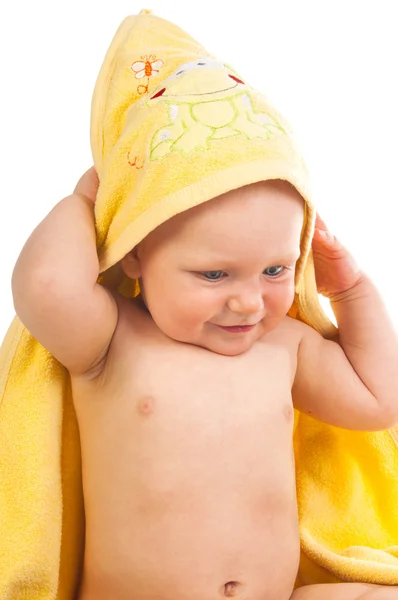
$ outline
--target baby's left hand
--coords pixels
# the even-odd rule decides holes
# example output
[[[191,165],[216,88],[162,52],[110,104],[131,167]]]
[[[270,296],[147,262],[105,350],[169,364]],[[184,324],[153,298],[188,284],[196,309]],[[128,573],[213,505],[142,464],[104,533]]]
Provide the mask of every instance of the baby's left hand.
[[[97,173],[94,166],[92,166],[82,175],[75,187],[74,193],[83,195],[91,201],[95,205],[96,197],[99,185],[99,181]]]
[[[357,284],[361,278],[361,273],[353,257],[328,229],[323,220],[317,214],[314,235],[312,243],[312,247],[317,287],[319,293],[331,299],[335,295],[347,291]]]

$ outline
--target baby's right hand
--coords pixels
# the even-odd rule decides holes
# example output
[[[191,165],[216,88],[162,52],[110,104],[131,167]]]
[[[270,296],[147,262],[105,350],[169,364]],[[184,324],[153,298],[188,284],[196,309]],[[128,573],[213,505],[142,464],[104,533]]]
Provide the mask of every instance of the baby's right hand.
[[[99,183],[99,179],[94,166],[87,170],[79,180],[74,190],[74,193],[83,195],[89,199],[93,204],[95,204]]]
[[[318,292],[331,300],[350,292],[361,280],[362,274],[355,260],[345,247],[336,238],[328,229],[326,225],[317,213],[316,219],[314,235],[312,242],[312,247],[316,281]]]

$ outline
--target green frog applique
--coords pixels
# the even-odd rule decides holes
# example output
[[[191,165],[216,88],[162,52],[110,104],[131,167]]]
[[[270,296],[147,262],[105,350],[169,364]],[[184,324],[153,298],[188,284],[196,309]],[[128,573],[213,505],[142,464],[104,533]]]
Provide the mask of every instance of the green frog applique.
[[[150,158],[154,160],[159,159],[171,152],[179,152],[186,156],[196,150],[206,150],[213,141],[243,134],[249,139],[258,138],[267,139],[286,132],[275,118],[264,112],[255,112],[247,86],[230,68],[222,63],[207,57],[182,65],[170,76],[158,86],[147,103],[148,107],[162,101],[168,104],[168,123],[158,129],[152,137],[150,147]]]

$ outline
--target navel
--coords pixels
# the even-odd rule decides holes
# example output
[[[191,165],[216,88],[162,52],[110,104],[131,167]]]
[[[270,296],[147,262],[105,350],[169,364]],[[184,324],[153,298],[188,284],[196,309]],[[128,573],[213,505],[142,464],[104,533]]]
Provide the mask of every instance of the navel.
[[[228,581],[228,582],[224,584],[222,591],[224,597],[236,597],[241,592],[242,584],[236,581]]]
[[[144,396],[140,398],[139,397],[137,404],[137,412],[142,416],[150,416],[154,411],[155,399],[151,396]]]

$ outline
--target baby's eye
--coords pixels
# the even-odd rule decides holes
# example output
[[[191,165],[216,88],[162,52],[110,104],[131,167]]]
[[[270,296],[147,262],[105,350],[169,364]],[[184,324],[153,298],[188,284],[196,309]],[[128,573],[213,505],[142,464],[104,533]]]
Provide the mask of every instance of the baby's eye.
[[[264,272],[267,276],[272,277],[276,277],[286,268],[283,266],[272,266],[264,270]]]
[[[200,274],[204,277],[210,281],[217,281],[220,279],[224,272],[222,271],[209,271],[207,272],[201,272]]]

